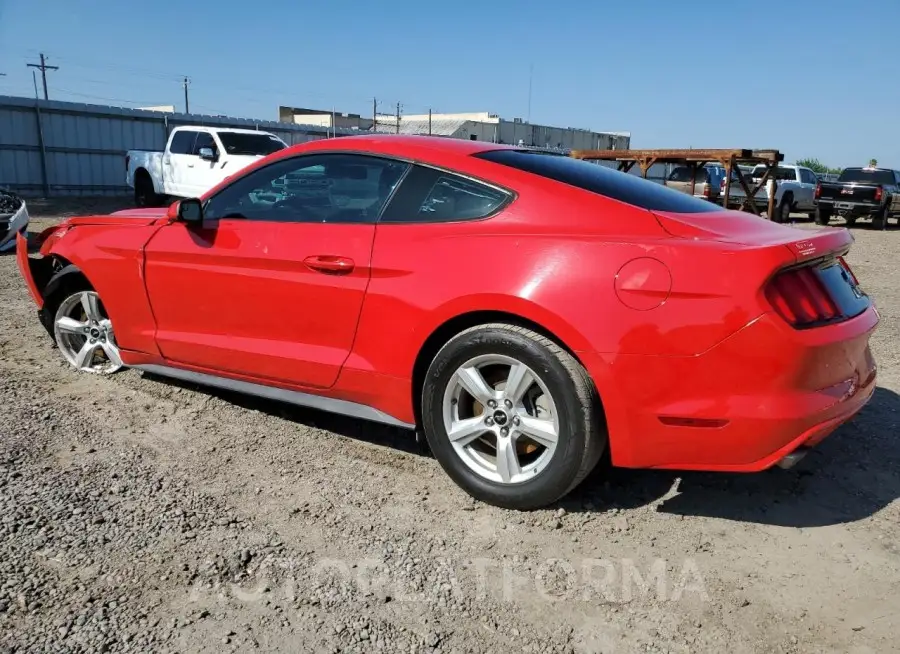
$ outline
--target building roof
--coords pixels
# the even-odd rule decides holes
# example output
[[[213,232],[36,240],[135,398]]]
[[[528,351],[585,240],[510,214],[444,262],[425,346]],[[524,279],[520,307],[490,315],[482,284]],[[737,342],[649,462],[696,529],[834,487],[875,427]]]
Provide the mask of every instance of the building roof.
[[[432,118],[431,124],[430,134],[436,136],[452,136],[469,121],[465,119]],[[411,119],[403,117],[400,122],[399,134],[416,135],[429,135],[429,123],[428,119]],[[392,124],[389,120],[379,120],[378,127],[378,132],[395,133],[396,129],[396,123]]]

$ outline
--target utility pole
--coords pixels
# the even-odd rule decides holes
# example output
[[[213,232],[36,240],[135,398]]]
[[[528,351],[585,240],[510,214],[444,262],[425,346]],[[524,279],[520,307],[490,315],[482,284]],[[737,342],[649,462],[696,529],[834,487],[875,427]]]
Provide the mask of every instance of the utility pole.
[[[397,101],[396,108],[396,133],[399,134],[400,132],[400,121],[401,103]]]
[[[188,77],[184,77],[183,83],[185,106],[185,113],[188,114],[190,113],[189,108],[189,100],[188,89],[189,81]]]
[[[27,64],[27,67],[30,67],[40,69],[42,74],[43,86],[44,99],[48,101],[48,91],[46,73],[47,70],[58,70],[59,66],[50,66],[46,64],[46,59],[44,54],[40,52],[40,64]]]
[[[373,98],[373,110],[372,117],[373,121],[372,126],[372,133],[377,132],[377,114],[378,116],[377,109],[377,98]]]
[[[33,69],[32,73],[34,88],[35,99],[37,100],[39,98],[38,94],[38,90],[36,78],[36,73]]]
[[[429,108],[428,117],[428,134],[431,135],[432,133],[432,110],[433,109]]]

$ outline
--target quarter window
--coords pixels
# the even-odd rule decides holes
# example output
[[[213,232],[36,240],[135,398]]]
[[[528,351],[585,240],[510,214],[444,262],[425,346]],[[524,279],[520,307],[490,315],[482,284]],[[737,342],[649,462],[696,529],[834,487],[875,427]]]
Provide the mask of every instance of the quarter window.
[[[232,218],[276,222],[374,223],[409,165],[405,163],[371,156],[342,154],[318,154],[285,159],[256,170],[238,179],[208,200],[204,215],[210,219]]]
[[[511,197],[507,192],[451,173],[423,166],[414,165],[380,221],[389,223],[444,222],[470,220],[485,218],[500,209]]]

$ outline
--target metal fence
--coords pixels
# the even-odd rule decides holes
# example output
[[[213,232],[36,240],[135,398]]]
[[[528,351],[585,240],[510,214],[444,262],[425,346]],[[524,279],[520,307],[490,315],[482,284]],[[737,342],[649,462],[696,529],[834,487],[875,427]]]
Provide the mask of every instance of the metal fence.
[[[153,111],[6,96],[0,96],[0,185],[28,196],[90,196],[127,194],[131,192],[125,183],[125,153],[131,149],[164,150],[171,128],[182,125],[201,125],[263,130],[276,134],[290,145],[327,137],[357,134],[356,130],[340,129],[229,117],[179,113],[167,114]]]

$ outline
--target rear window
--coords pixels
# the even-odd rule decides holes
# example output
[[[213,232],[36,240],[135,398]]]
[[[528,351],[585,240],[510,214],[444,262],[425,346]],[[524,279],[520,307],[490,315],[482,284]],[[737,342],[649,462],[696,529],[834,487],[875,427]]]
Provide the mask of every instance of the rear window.
[[[668,178],[668,181],[675,182],[681,182],[690,183],[691,179],[691,168],[686,166],[681,166],[673,169]],[[709,181],[710,170],[703,168],[697,168],[695,174],[696,183],[701,184]]]
[[[886,185],[891,185],[895,183],[894,178],[893,171],[889,170],[866,169],[858,168],[850,168],[843,171],[838,179],[839,182],[853,182],[869,184]]]
[[[691,196],[634,175],[617,171],[607,167],[562,155],[533,151],[506,149],[481,152],[473,156],[547,178],[645,209],[678,213],[697,213],[721,211],[720,207],[708,201],[696,199]]]
[[[788,168],[778,167],[774,178],[778,181],[797,181],[797,170],[792,168]],[[752,173],[752,177],[755,179],[760,179],[765,174],[766,166],[757,166]]]

